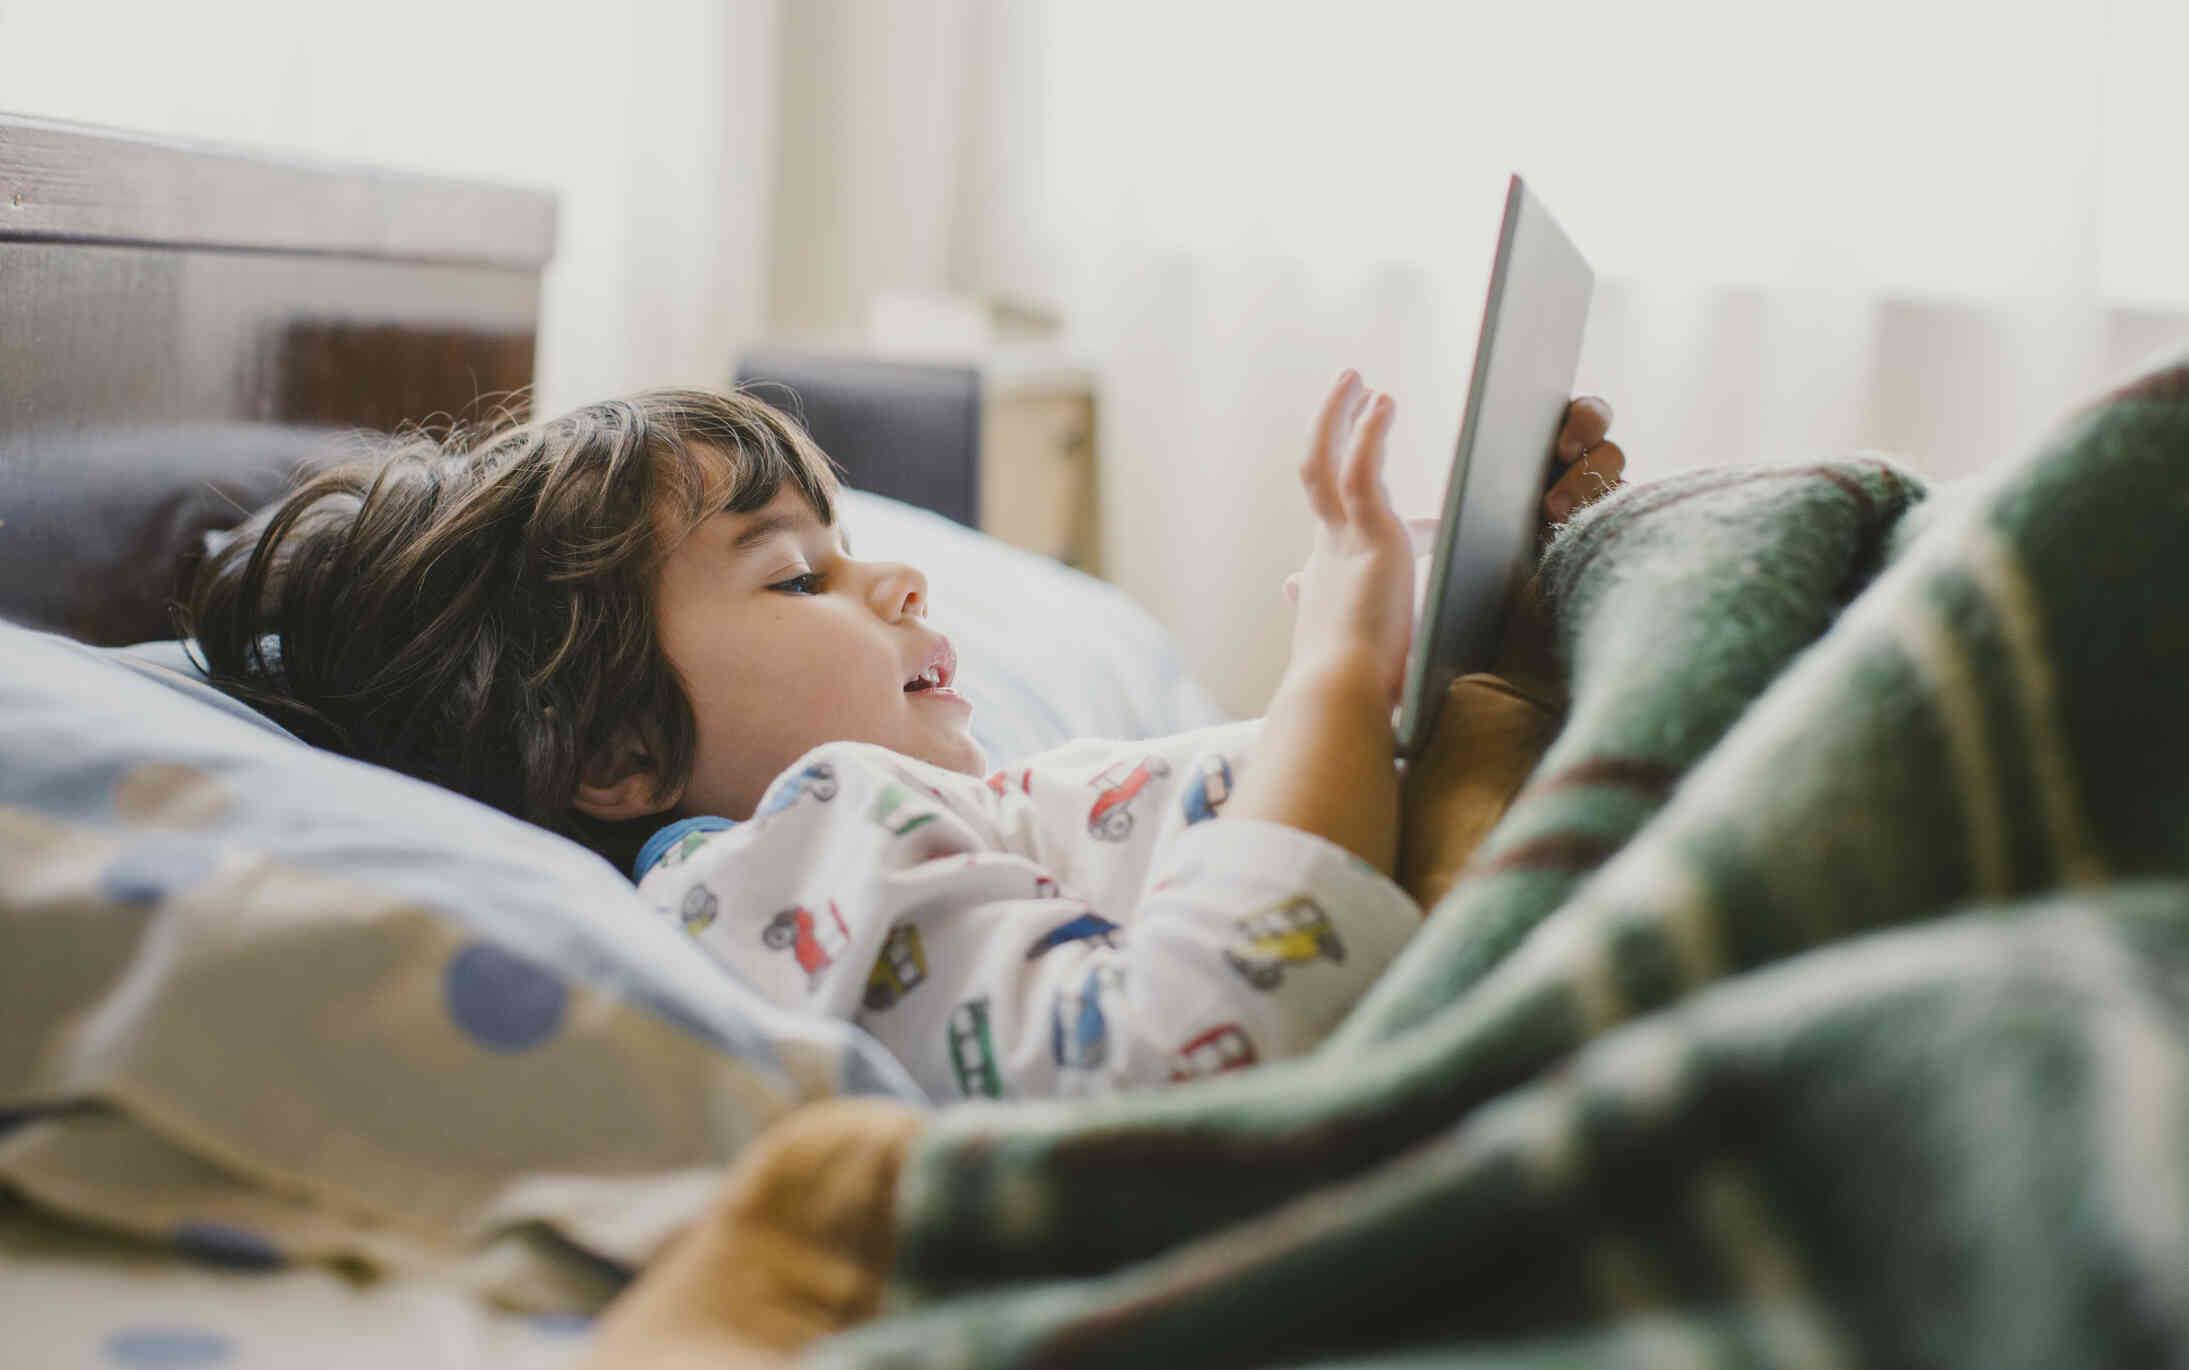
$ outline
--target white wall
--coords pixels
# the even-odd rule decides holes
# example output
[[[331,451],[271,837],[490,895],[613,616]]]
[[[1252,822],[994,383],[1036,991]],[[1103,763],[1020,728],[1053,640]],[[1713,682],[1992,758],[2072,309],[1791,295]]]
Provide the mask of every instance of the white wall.
[[[959,170],[966,130],[965,93],[971,89],[973,12],[967,0],[923,0],[910,4],[873,0],[794,0],[781,17],[777,192],[774,205],[768,323],[775,334],[786,337],[855,331],[864,325],[871,296],[893,289],[938,290],[949,284],[954,225],[961,205]]]
[[[2189,211],[2171,142],[2189,117],[2189,89],[2167,71],[2189,34],[2181,0],[2054,0],[2000,8],[1983,0],[1857,0],[1826,10],[1703,0],[1656,5],[1177,0],[391,0],[370,9],[256,1],[0,0],[0,109],[553,188],[562,200],[561,246],[546,283],[538,379],[543,410],[655,383],[723,381],[742,342],[762,334],[857,330],[875,291],[975,291],[1050,306],[1100,373],[1105,569],[1184,638],[1198,673],[1239,713],[1259,710],[1285,659],[1288,616],[1276,587],[1306,546],[1306,514],[1287,475],[1322,387],[1340,364],[1357,364],[1401,397],[1392,484],[1408,507],[1433,506],[1456,423],[1505,170],[1526,169],[1604,272],[1578,385],[1612,397],[1634,473],[1880,445],[1946,477],[2010,454],[2123,361],[2183,335],[2189,300]]]
[[[2189,32],[2180,0],[2046,0],[2002,8],[1983,0],[1854,0],[1825,10],[1721,0],[1559,0],[1541,5],[1411,0],[799,0],[783,17],[781,157],[769,322],[777,332],[857,332],[878,290],[1003,296],[1057,313],[1099,377],[1103,569],[1182,636],[1197,674],[1237,713],[1259,711],[1288,656],[1289,616],[1277,588],[1305,551],[1310,525],[1291,472],[1322,389],[1348,363],[1400,397],[1389,482],[1402,508],[1434,510],[1448,468],[1507,172],[1524,171],[1599,267],[1599,292],[1576,388],[1608,395],[1636,478],[1706,463],[1817,458],[1862,446],[1895,451],[1932,477],[1963,475],[2025,448],[2059,413],[2130,361],[2189,334],[2189,191],[2165,173],[2189,98],[2161,69]]]
[[[773,167],[778,0],[646,0],[609,4],[562,0],[388,0],[368,6],[225,0],[180,4],[110,0],[0,0],[0,111],[250,145],[304,155],[533,186],[557,192],[561,212],[557,254],[544,282],[537,392],[542,412],[658,382],[722,383],[739,342],[759,332]]]

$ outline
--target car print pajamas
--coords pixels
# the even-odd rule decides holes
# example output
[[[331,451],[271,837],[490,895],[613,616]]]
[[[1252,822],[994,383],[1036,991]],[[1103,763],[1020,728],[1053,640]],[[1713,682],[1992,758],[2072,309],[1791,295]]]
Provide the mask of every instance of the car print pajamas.
[[[993,773],[984,782],[860,742],[819,746],[774,781],[751,820],[687,819],[657,833],[639,859],[640,891],[660,913],[678,919],[714,959],[773,1001],[855,1021],[891,1049],[933,1098],[1074,1096],[1168,1083],[1307,1052],[1334,1027],[1421,925],[1421,909],[1390,879],[1334,843],[1273,822],[1217,818],[1251,758],[1258,720],[1141,742],[1077,741]]]

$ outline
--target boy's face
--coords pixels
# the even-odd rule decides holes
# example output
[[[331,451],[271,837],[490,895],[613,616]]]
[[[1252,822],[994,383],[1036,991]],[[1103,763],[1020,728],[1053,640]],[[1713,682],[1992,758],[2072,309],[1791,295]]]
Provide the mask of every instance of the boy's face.
[[[926,626],[927,584],[919,571],[901,564],[854,561],[839,529],[826,527],[800,493],[786,486],[768,505],[751,513],[719,513],[702,524],[669,556],[658,585],[657,616],[662,647],[682,675],[698,720],[698,749],[694,772],[675,808],[681,814],[713,814],[742,820],[753,812],[767,784],[807,750],[830,740],[864,741],[967,774],[980,774],[984,760],[968,729],[972,705],[950,688],[957,664],[946,638]],[[908,685],[939,668],[941,687],[908,689]]]

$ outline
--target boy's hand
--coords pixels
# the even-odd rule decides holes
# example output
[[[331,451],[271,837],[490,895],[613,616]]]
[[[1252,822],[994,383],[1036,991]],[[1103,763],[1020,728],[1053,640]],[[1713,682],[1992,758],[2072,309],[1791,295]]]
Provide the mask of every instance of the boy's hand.
[[[1544,497],[1543,508],[1549,527],[1563,522],[1575,509],[1616,487],[1624,470],[1624,450],[1606,438],[1613,415],[1609,403],[1597,396],[1577,397],[1569,405],[1555,448],[1555,462],[1564,469]]]
[[[1294,676],[1310,677],[1326,671],[1365,670],[1394,703],[1401,687],[1413,623],[1414,554],[1407,529],[1393,509],[1381,478],[1385,442],[1396,406],[1388,395],[1370,393],[1353,370],[1340,375],[1321,411],[1300,479],[1318,523],[1308,564],[1300,574],[1291,666]]]
[[[1554,531],[1575,509],[1617,487],[1624,470],[1624,450],[1606,438],[1612,417],[1610,404],[1597,396],[1579,397],[1569,404],[1555,448],[1555,461],[1560,469],[1543,501],[1544,522],[1537,541],[1545,544]],[[1407,516],[1403,521],[1417,560],[1414,599],[1417,616],[1431,570],[1425,561],[1433,555],[1440,518],[1433,516]],[[1288,598],[1297,604],[1302,572],[1287,576],[1283,588]]]

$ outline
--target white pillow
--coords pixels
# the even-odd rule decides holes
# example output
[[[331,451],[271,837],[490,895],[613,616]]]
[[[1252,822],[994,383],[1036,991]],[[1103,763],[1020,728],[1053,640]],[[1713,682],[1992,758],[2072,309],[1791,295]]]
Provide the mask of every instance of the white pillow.
[[[1046,557],[1014,547],[925,510],[863,492],[847,491],[842,516],[858,558],[906,562],[919,568],[930,582],[930,623],[951,638],[959,658],[959,690],[975,704],[970,727],[994,766],[1081,737],[1140,738],[1181,732],[1230,720],[1188,672],[1176,638],[1121,590]]]

